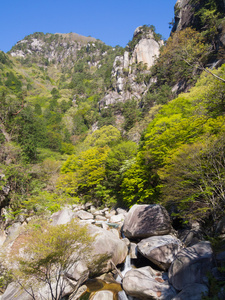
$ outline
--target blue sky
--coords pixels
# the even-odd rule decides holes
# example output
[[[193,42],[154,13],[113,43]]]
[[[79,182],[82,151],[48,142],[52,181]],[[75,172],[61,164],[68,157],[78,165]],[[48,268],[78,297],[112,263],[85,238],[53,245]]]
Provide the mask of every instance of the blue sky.
[[[0,21],[0,50],[8,52],[15,43],[26,36],[35,32],[54,33],[65,33],[74,32],[86,36],[91,36],[101,40],[108,45],[114,46],[119,45],[124,47],[132,38],[134,30],[139,26],[144,25],[154,25],[156,28],[156,32],[161,34],[166,39],[169,37],[170,31],[168,23],[171,21],[174,15],[174,7],[176,0],[107,0],[38,0],[34,1],[30,0],[1,0]]]

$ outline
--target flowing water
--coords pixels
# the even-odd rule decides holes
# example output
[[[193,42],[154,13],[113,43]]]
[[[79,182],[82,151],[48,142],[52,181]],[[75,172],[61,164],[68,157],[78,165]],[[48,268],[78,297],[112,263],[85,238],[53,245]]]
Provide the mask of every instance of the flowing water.
[[[131,262],[131,260],[130,255],[127,255],[124,265],[124,269],[121,272],[122,276],[124,277],[127,272],[132,269]],[[121,300],[132,300],[133,298],[133,297],[126,295],[125,291],[123,290],[118,293],[118,299]],[[116,281],[120,283],[122,282],[122,278],[118,275],[116,279]]]

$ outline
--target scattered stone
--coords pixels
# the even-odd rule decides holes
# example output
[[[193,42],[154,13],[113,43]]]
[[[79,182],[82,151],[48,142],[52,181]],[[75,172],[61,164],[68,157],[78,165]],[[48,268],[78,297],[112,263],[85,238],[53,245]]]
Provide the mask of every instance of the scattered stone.
[[[137,255],[138,250],[137,249],[137,244],[136,244],[132,242],[131,244],[130,242],[130,251],[129,252],[131,259],[137,259],[138,258]]]
[[[102,222],[101,225],[103,229],[108,230],[109,228],[109,226],[104,222]]]
[[[125,218],[123,214],[118,214],[120,215],[115,215],[110,217],[110,222],[112,223],[116,223],[123,222]]]

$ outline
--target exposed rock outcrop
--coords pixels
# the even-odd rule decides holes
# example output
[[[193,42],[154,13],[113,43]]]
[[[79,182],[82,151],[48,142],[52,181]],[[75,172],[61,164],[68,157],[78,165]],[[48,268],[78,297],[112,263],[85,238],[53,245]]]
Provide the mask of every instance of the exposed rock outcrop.
[[[62,33],[51,34],[35,33],[26,37],[22,40],[17,43],[10,51],[10,55],[14,57],[18,57],[26,59],[30,56],[38,58],[38,64],[45,64],[45,59],[49,62],[60,63],[63,65],[68,63],[68,59],[71,67],[75,60],[76,60],[78,51],[82,49],[83,46],[89,47],[95,47],[96,39],[92,37],[86,37],[75,33],[61,34]]]
[[[140,100],[147,87],[143,80],[141,82],[137,82],[137,66],[141,64],[141,74],[147,74],[150,72],[148,70],[152,67],[156,59],[159,55],[159,49],[163,44],[163,40],[155,40],[154,34],[152,30],[143,26],[139,26],[134,32],[133,39],[137,41],[133,49],[126,50],[122,56],[117,56],[115,59],[112,71],[113,90],[107,94],[101,99],[100,104],[100,108],[107,107],[111,104],[118,102],[123,102],[129,99],[135,98],[137,101]],[[141,39],[136,37],[141,36]]]

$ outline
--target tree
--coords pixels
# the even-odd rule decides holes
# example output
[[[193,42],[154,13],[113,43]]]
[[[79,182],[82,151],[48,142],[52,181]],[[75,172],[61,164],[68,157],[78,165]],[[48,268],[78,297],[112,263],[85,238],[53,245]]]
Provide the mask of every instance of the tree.
[[[159,57],[156,64],[152,69],[154,76],[157,76],[158,80],[158,84],[168,83],[171,87],[181,79],[191,82],[194,78],[195,80],[196,70],[204,71],[216,78],[218,80],[225,82],[223,78],[218,76],[208,69],[205,66],[212,52],[212,46],[206,42],[206,40],[201,33],[189,27],[181,31],[173,33],[166,43],[166,44],[162,49]]]
[[[70,272],[77,261],[88,259],[92,242],[94,241],[94,237],[89,235],[87,231],[87,227],[79,225],[74,219],[70,223],[54,226],[45,220],[43,220],[38,223],[29,225],[23,235],[23,239],[24,243],[23,250],[19,249],[14,249],[14,253],[10,253],[10,270],[12,275],[23,289],[34,299],[39,295],[44,298],[43,292],[41,288],[44,284],[48,286],[50,293],[50,299],[55,300],[62,299]]]
[[[160,172],[161,178],[164,182],[162,197],[163,204],[168,207],[180,217],[187,221],[192,220],[204,221],[210,217],[213,221],[213,225],[222,217],[224,212],[225,198],[225,146],[224,131],[217,137],[213,137],[209,138],[208,136],[200,142],[197,142],[191,145],[183,145],[173,156],[170,161]]]
[[[92,199],[93,200],[95,188],[105,179],[105,166],[107,157],[110,150],[108,146],[103,147],[93,147],[87,150],[82,152],[78,155],[71,155],[67,160],[62,167],[61,172],[62,174],[59,179],[58,184],[58,188],[65,193],[69,194],[71,196],[79,196],[88,200]]]

